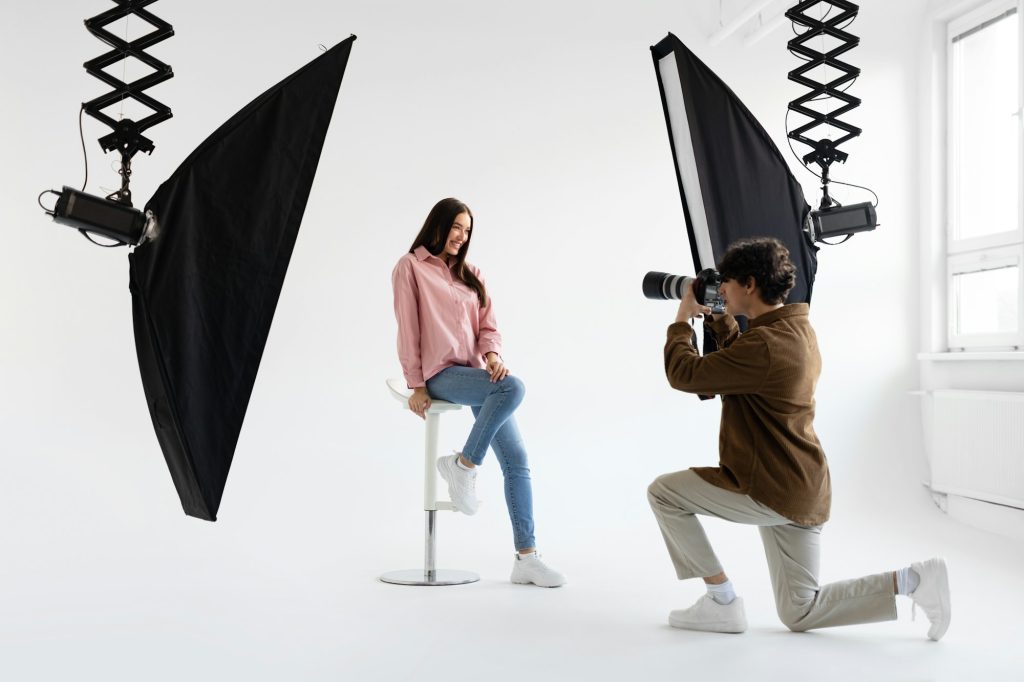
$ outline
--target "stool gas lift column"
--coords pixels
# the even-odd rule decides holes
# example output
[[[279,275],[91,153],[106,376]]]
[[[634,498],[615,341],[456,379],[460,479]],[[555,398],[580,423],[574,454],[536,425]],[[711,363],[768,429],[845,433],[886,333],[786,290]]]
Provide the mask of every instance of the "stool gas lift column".
[[[437,470],[436,466],[440,417],[442,413],[461,409],[461,405],[433,399],[426,413],[424,496],[424,509],[426,514],[424,569],[413,569],[388,572],[380,576],[381,581],[392,584],[438,586],[465,584],[479,581],[479,575],[468,571],[448,569],[439,569],[435,567],[436,554],[435,539],[437,510],[455,511],[454,505],[449,501],[438,501],[436,493]],[[408,409],[408,400],[412,393],[407,387],[403,379],[387,379],[388,387],[393,396]]]

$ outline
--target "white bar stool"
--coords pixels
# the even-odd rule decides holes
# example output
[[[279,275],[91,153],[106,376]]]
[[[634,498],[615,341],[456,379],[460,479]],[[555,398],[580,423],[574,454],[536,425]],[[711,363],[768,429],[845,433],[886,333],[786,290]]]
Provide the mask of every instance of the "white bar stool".
[[[440,417],[442,413],[462,409],[461,405],[439,400],[431,399],[431,406],[426,413],[424,496],[424,509],[426,513],[425,548],[424,568],[394,571],[381,575],[380,580],[390,584],[436,586],[466,584],[479,581],[479,575],[467,571],[435,568],[436,552],[435,542],[436,514],[438,510],[455,511],[454,505],[449,501],[438,501],[436,491],[437,471],[436,466]],[[408,400],[412,393],[403,379],[391,378],[386,383],[393,396],[408,410]]]

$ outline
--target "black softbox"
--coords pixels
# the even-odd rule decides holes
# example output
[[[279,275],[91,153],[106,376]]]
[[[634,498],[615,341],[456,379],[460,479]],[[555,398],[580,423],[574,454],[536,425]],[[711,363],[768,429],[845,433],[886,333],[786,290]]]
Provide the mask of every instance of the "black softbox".
[[[746,237],[776,237],[786,244],[797,269],[797,282],[787,302],[809,302],[817,266],[817,248],[803,226],[810,210],[800,186],[773,141],[753,115],[725,83],[701,61],[672,33],[651,48],[672,150],[695,271],[714,267],[732,241]]]
[[[157,436],[186,515],[215,520],[237,442],[355,35],[329,50],[255,99],[207,138],[160,187],[146,206],[158,218],[159,235],[129,256],[135,337],[144,390]]]

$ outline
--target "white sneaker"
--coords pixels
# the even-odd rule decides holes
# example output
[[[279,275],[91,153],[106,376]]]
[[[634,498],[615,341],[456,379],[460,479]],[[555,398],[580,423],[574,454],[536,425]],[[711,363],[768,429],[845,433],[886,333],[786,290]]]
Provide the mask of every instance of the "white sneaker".
[[[449,497],[457,510],[467,515],[474,515],[478,508],[478,502],[475,490],[475,485],[477,472],[475,468],[467,470],[459,466],[457,461],[460,454],[455,454],[438,458],[436,466],[441,476],[448,484]]]
[[[947,568],[943,559],[939,558],[933,558],[926,561],[911,564],[911,569],[920,575],[920,583],[914,592],[909,595],[913,602],[913,608],[920,606],[932,625],[927,634],[930,639],[937,641],[943,636],[948,628],[951,616],[950,597]]]
[[[564,575],[548,566],[542,561],[538,553],[534,552],[524,555],[517,553],[515,557],[514,565],[511,575],[511,582],[517,584],[532,584],[542,587],[558,587],[564,585],[567,581]]]
[[[741,597],[737,597],[727,605],[718,604],[708,593],[699,598],[695,604],[686,609],[672,611],[669,616],[669,624],[673,627],[683,629],[724,633],[743,633],[747,628],[747,621]]]

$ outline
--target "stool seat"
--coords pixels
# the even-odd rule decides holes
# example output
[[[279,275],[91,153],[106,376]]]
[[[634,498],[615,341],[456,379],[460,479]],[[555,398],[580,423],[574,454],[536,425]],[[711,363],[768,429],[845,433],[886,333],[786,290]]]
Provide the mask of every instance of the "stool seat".
[[[396,378],[389,378],[386,382],[391,394],[408,409],[408,400],[413,393],[413,390],[408,388],[404,379]],[[427,411],[428,414],[436,414],[451,411],[456,411],[462,409],[462,405],[457,404],[431,398],[431,406]]]

